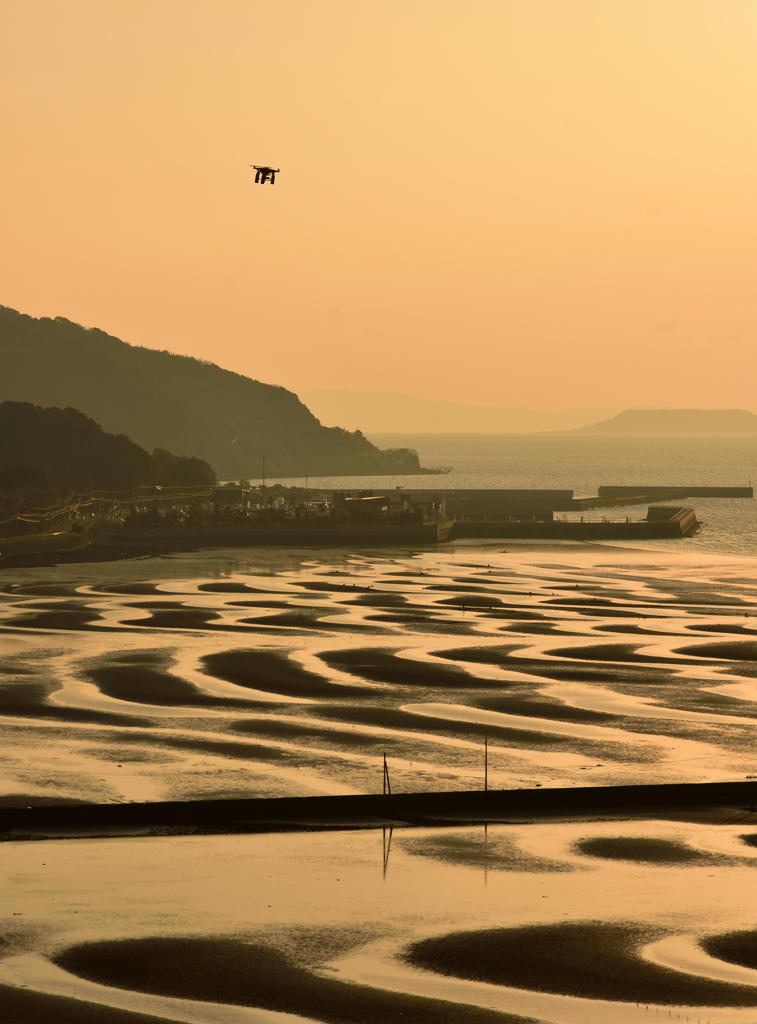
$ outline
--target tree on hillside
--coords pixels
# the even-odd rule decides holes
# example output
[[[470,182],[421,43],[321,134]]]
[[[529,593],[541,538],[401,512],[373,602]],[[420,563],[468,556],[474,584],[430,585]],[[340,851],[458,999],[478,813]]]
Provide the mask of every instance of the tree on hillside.
[[[323,426],[296,395],[282,387],[265,384],[204,361],[159,350],[135,347],[96,329],[86,329],[64,318],[36,319],[0,305],[0,397],[50,407],[74,407],[114,434],[125,434],[145,450],[166,449],[177,454],[207,460],[225,479],[256,476],[265,458],[268,476],[394,473],[417,473],[420,468],[415,453],[389,456],[375,447],[361,432]]]
[[[152,456],[155,469],[155,482],[164,486],[194,486],[203,484],[212,485],[216,483],[216,474],[210,465],[203,460],[197,458],[174,455],[163,449],[155,449]]]
[[[62,477],[44,466],[20,459],[14,459],[10,464],[0,469],[0,518],[8,516],[22,508],[43,508],[60,504],[71,496],[71,489]]]
[[[215,482],[215,473],[208,464],[199,459],[175,456],[164,450],[153,456],[122,434],[117,435],[106,433],[96,422],[75,409],[44,408],[21,402],[2,402],[0,406],[0,469],[11,467],[18,461],[34,464],[56,474],[73,492],[84,493],[94,490],[115,491],[130,490],[141,485],[165,484],[186,486],[211,484]]]

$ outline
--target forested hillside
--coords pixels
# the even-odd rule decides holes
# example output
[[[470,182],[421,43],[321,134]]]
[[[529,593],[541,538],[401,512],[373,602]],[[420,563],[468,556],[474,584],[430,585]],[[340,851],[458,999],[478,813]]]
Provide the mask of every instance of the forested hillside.
[[[294,394],[281,387],[261,383],[203,361],[166,352],[132,346],[97,329],[86,329],[66,319],[37,319],[0,306],[0,399],[28,402],[43,406],[73,407],[91,417],[107,431],[124,434],[148,450],[159,448],[206,459],[222,478],[259,477],[265,459],[267,476],[419,472],[417,454],[403,450],[381,452],[360,433],[322,425]]]
[[[215,483],[215,475],[211,467],[200,459],[175,456],[164,450],[149,453],[125,436],[106,433],[91,419],[74,409],[42,408],[28,403],[2,402],[0,406],[0,508],[52,504],[73,493],[84,493],[94,490],[123,491],[140,485],[189,486]]]

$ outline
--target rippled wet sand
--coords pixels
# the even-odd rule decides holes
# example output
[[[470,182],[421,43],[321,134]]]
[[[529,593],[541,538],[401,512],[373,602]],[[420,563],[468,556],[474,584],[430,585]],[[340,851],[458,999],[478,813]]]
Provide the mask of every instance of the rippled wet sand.
[[[757,575],[750,559],[701,559],[567,545],[553,549],[460,546],[420,553],[213,552],[120,563],[18,571],[0,578],[0,724],[3,734],[0,804],[379,792],[384,751],[396,792],[476,788],[482,784],[484,736],[489,738],[489,784],[494,788],[742,780],[755,771]],[[33,1020],[35,992],[67,1001],[59,1019],[86,1020],[80,999],[108,1004],[115,1024],[128,1012],[186,1021],[354,1020],[374,1006],[378,1020],[444,1020],[436,999],[459,1004],[450,1020],[489,1020],[495,1012],[554,1022],[650,1020],[659,1006],[709,1006],[700,1021],[755,1021],[757,970],[715,955],[750,943],[722,938],[754,926],[748,899],[755,868],[755,816],[745,808],[741,820],[707,825],[620,822],[430,830],[365,835],[206,837],[1,845],[0,856],[13,881],[0,984],[14,986],[14,1020]],[[539,957],[529,954],[521,975],[471,976],[466,962],[482,963],[475,949],[501,950],[564,949],[563,969],[538,993]],[[197,975],[194,989],[180,992],[182,958],[219,956],[228,960],[231,1008],[218,1009],[219,991]],[[591,958],[601,948],[617,986],[567,985],[572,957]],[[173,964],[174,981],[153,972],[149,983],[112,942],[127,940]],[[240,980],[256,954],[271,984],[265,998]],[[302,928],[324,929],[312,963],[303,953]],[[309,993],[307,1006],[286,995],[293,987]]]
[[[69,1009],[95,1002],[116,1011],[205,1024],[242,1021],[325,1020],[349,1022],[529,1020],[621,1024],[664,1018],[753,1024],[757,1002],[756,938],[750,893],[757,868],[757,851],[743,840],[743,824],[698,824],[645,821],[547,824],[313,834],[76,840],[0,844],[0,867],[8,880],[0,994],[10,988],[31,1007],[36,996],[69,1000]],[[643,844],[687,852],[699,855],[658,863]],[[602,839],[625,849],[625,861],[595,855]]]

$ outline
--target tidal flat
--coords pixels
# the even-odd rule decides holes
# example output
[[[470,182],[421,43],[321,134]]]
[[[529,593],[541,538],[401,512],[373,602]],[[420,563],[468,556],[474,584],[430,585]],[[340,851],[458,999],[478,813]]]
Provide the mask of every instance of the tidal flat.
[[[480,789],[486,737],[490,789],[521,789],[749,780],[757,752],[753,633],[757,619],[757,559],[592,545],[493,544],[420,551],[216,551],[93,565],[17,570],[0,576],[0,809],[61,804],[381,793],[384,753],[395,793]],[[749,895],[757,866],[757,814],[748,806],[698,820],[574,820],[336,830],[289,834],[146,836],[0,843],[6,890],[0,965],[0,1021],[253,1022],[536,1021],[577,1024],[672,1020],[753,1024],[757,1013],[754,912]]]

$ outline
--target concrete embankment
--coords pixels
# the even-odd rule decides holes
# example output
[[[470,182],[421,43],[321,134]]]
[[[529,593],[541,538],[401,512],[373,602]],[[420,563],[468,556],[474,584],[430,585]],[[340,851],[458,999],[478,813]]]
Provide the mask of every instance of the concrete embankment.
[[[447,539],[452,529],[452,521],[441,522],[396,524],[326,525],[305,523],[271,527],[249,524],[234,525],[182,526],[105,530],[95,534],[92,547],[135,549],[141,551],[160,550],[167,545],[181,549],[246,546],[343,546],[347,547],[384,545],[391,546],[436,544],[440,540]]]
[[[72,533],[19,538],[16,543],[0,542],[0,568],[52,565],[61,562],[94,562],[201,549],[270,546],[327,548],[432,546],[454,539],[566,539],[578,541],[639,540],[684,537],[696,532],[699,526],[693,509],[669,509],[661,518],[633,521],[498,520],[494,519],[457,522],[453,520],[425,524],[316,527],[305,525],[267,528],[258,526],[168,527],[148,529],[117,529],[93,532],[92,536]]]
[[[649,507],[647,519],[618,521],[570,521],[566,520],[526,521],[511,520],[505,521],[488,520],[480,521],[468,521],[455,523],[453,538],[548,539],[561,539],[582,541],[674,539],[694,535],[700,526],[693,508]]]
[[[611,499],[624,498],[637,495],[654,500],[673,498],[691,498],[696,497],[717,498],[753,498],[753,487],[702,486],[638,485],[602,485],[597,488],[598,497]]]
[[[88,546],[91,541],[91,530],[63,530],[58,532],[42,533],[32,533],[11,538],[0,538],[0,555],[9,558],[15,555],[43,554],[59,552],[76,551]]]
[[[665,817],[721,820],[734,816],[746,819],[756,812],[757,781],[646,785],[602,787],[339,796],[112,804],[45,805],[0,809],[0,840],[12,840],[95,836],[235,833],[383,827],[388,825],[445,826],[464,823],[528,821],[546,819]]]
[[[9,541],[0,539],[0,568],[52,565],[61,562],[95,562],[212,548],[272,546],[293,547],[323,547],[432,546],[451,539],[454,523],[451,519],[439,522],[397,525],[370,524],[365,526],[298,526],[270,527],[250,526],[165,527],[149,529],[131,529],[113,528],[90,532],[86,534],[70,532],[46,535],[30,535]]]
[[[0,567],[54,564],[59,561],[97,561],[203,548],[261,546],[316,547],[429,546],[455,538],[569,539],[579,541],[665,539],[692,535],[699,528],[693,508],[667,508],[638,521],[555,521],[554,512],[579,511],[694,496],[733,498],[753,498],[753,487],[729,487],[602,485],[594,497],[574,498],[572,490],[522,489],[457,490],[445,489],[402,490],[402,497],[446,509],[447,518],[440,521],[336,523],[303,519],[272,526],[244,521],[202,525],[188,523],[157,526],[117,526],[91,523],[84,531],[30,534],[0,539]],[[207,495],[164,492],[157,499],[162,506],[177,500],[183,505]],[[85,503],[105,502],[107,498],[89,496]],[[312,492],[314,496],[350,492]],[[109,499],[117,505],[126,499],[120,497]],[[137,496],[128,501],[148,500]]]

